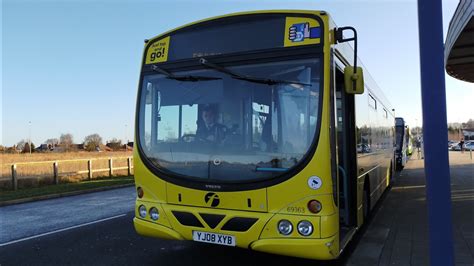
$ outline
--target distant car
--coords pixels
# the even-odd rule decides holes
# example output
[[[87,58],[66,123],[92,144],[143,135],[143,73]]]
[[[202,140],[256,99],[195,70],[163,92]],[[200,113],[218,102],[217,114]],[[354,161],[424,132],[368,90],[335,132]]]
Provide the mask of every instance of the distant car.
[[[357,153],[370,153],[371,151],[370,146],[367,144],[358,144],[357,147]]]
[[[448,149],[450,149],[454,146],[452,145],[457,145],[458,143],[458,142],[450,140],[448,142]]]
[[[451,150],[456,151],[461,151],[461,146],[459,144],[458,142],[458,144],[453,146],[451,149]]]
[[[451,150],[455,151],[459,151],[461,150],[459,144],[459,142],[456,142],[452,144],[451,145],[449,148]]]
[[[471,141],[466,144],[465,145],[465,150],[472,150],[470,151],[474,150],[474,141]]]
[[[474,141],[465,141],[464,146],[463,144],[464,150],[474,150],[472,147],[473,147],[474,143]],[[452,146],[451,150],[456,151],[460,151],[461,149],[460,145],[459,144],[458,142],[457,144]]]

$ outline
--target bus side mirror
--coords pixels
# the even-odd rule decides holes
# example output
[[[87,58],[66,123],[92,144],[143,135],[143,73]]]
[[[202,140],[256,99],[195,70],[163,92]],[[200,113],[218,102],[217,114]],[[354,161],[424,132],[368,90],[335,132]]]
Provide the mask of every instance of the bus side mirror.
[[[354,67],[350,66],[346,66],[344,70],[344,74],[345,90],[347,94],[363,94],[364,92],[364,86],[363,71],[361,67],[356,67],[356,71],[354,71]]]

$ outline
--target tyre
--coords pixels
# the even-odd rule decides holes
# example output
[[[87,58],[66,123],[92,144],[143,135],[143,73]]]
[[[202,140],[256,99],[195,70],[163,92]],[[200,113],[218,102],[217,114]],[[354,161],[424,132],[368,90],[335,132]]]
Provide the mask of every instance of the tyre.
[[[364,224],[366,220],[367,222],[368,217],[370,213],[370,194],[369,190],[368,185],[364,185],[363,202],[363,208]]]

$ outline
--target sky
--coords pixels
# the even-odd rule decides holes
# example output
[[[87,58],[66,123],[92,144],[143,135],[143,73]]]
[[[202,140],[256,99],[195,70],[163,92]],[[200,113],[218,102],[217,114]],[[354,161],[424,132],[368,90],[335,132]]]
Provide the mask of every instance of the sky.
[[[62,133],[71,133],[76,143],[81,143],[87,135],[98,133],[105,141],[111,139],[132,140],[136,98],[144,40],[185,24],[205,18],[241,11],[279,9],[297,9],[326,10],[338,26],[354,26],[358,31],[360,59],[396,110],[396,116],[404,117],[411,126],[421,126],[422,121],[417,14],[417,4],[415,0],[397,1],[378,0],[366,1],[305,1],[235,0],[231,1],[213,0],[188,1],[96,0],[2,0],[1,41],[1,123],[2,129],[0,134],[1,144],[9,146],[29,137],[37,145],[51,138],[59,138]],[[446,74],[447,108],[448,122],[465,122],[474,116],[472,101],[474,94],[474,84],[456,80]],[[458,0],[444,0],[443,5],[443,24],[445,37],[452,16],[458,4]]]

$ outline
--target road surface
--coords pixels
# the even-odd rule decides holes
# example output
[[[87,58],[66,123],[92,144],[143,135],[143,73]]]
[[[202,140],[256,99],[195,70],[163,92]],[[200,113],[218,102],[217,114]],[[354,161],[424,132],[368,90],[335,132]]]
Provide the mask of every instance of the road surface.
[[[133,227],[135,191],[134,187],[118,189],[36,202],[0,207],[0,266],[15,265],[221,265],[317,265],[337,265],[337,263],[319,262],[256,252],[251,250],[185,241],[174,241],[148,238],[137,235]]]

